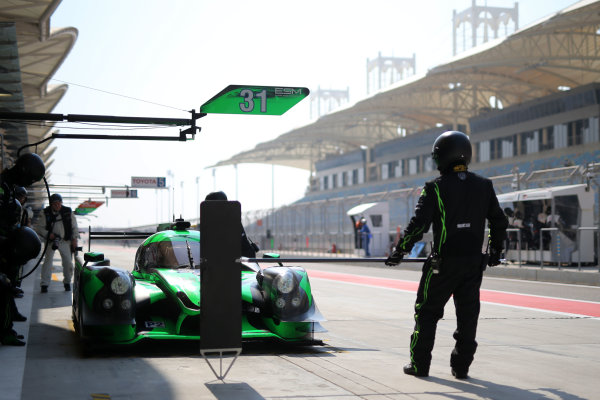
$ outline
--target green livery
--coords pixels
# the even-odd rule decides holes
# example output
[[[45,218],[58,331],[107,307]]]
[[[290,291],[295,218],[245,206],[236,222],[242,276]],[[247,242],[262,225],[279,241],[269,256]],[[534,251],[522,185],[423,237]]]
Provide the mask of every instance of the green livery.
[[[83,262],[77,257],[75,267],[72,316],[76,332],[85,341],[121,344],[130,344],[145,339],[171,339],[200,340],[200,262],[200,232],[193,230],[175,228],[150,235],[138,248],[132,271],[114,268],[102,253],[85,253]],[[323,318],[316,307],[307,273],[302,267],[275,266],[262,269],[255,263],[240,263],[242,310],[242,340],[271,339],[304,344],[315,344],[321,342],[314,339],[314,333],[324,331],[319,323]]]

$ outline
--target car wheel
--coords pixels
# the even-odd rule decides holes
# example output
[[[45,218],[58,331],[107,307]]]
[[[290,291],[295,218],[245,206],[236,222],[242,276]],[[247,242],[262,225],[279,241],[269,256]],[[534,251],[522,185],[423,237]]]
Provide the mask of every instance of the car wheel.
[[[83,325],[82,308],[82,304],[81,300],[78,301],[77,312],[77,316],[74,325],[75,330],[80,339],[83,337]]]

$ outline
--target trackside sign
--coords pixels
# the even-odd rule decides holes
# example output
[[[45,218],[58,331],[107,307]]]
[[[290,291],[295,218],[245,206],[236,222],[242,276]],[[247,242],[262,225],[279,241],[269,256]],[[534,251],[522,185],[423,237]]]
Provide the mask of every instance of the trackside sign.
[[[265,115],[281,115],[290,109],[303,99],[309,95],[309,89],[304,87],[287,87],[244,85],[229,85],[216,95],[201,106],[200,113],[242,114]]]
[[[136,189],[132,190],[128,189],[126,190],[111,190],[111,198],[138,198],[138,194]]]
[[[166,188],[166,177],[131,177],[131,187],[140,188]]]

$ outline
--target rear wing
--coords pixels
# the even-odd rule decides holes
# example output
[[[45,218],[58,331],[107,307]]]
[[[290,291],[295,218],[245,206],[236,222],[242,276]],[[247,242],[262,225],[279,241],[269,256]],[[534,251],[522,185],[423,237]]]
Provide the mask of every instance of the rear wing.
[[[91,251],[91,243],[92,239],[101,240],[124,240],[145,239],[154,234],[160,231],[172,229],[181,230],[189,229],[191,225],[189,222],[180,218],[173,222],[161,224],[158,225],[157,231],[153,232],[129,231],[92,231],[91,225],[88,228],[89,237],[88,244],[88,252]]]
[[[92,231],[91,225],[88,230],[89,237],[88,242],[88,252],[92,251],[91,250],[91,245],[92,239],[97,240],[127,240],[144,239],[157,232],[125,231]]]

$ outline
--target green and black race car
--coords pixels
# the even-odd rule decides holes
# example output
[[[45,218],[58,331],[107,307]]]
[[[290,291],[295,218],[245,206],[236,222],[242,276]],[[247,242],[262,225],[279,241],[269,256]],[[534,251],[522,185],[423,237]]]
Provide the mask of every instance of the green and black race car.
[[[171,339],[200,340],[200,261],[200,231],[173,226],[173,230],[160,231],[148,237],[140,246],[137,251],[132,272],[111,266],[102,253],[87,252],[84,256],[84,264],[77,257],[75,266],[72,316],[76,332],[82,340],[118,344],[129,344],[145,339]],[[262,269],[258,264],[240,262],[240,269],[242,320],[242,340],[263,339],[276,339],[288,342],[307,344],[321,343],[314,339],[314,333],[324,331],[318,322],[324,320],[315,304],[307,272],[301,267],[274,266]]]

